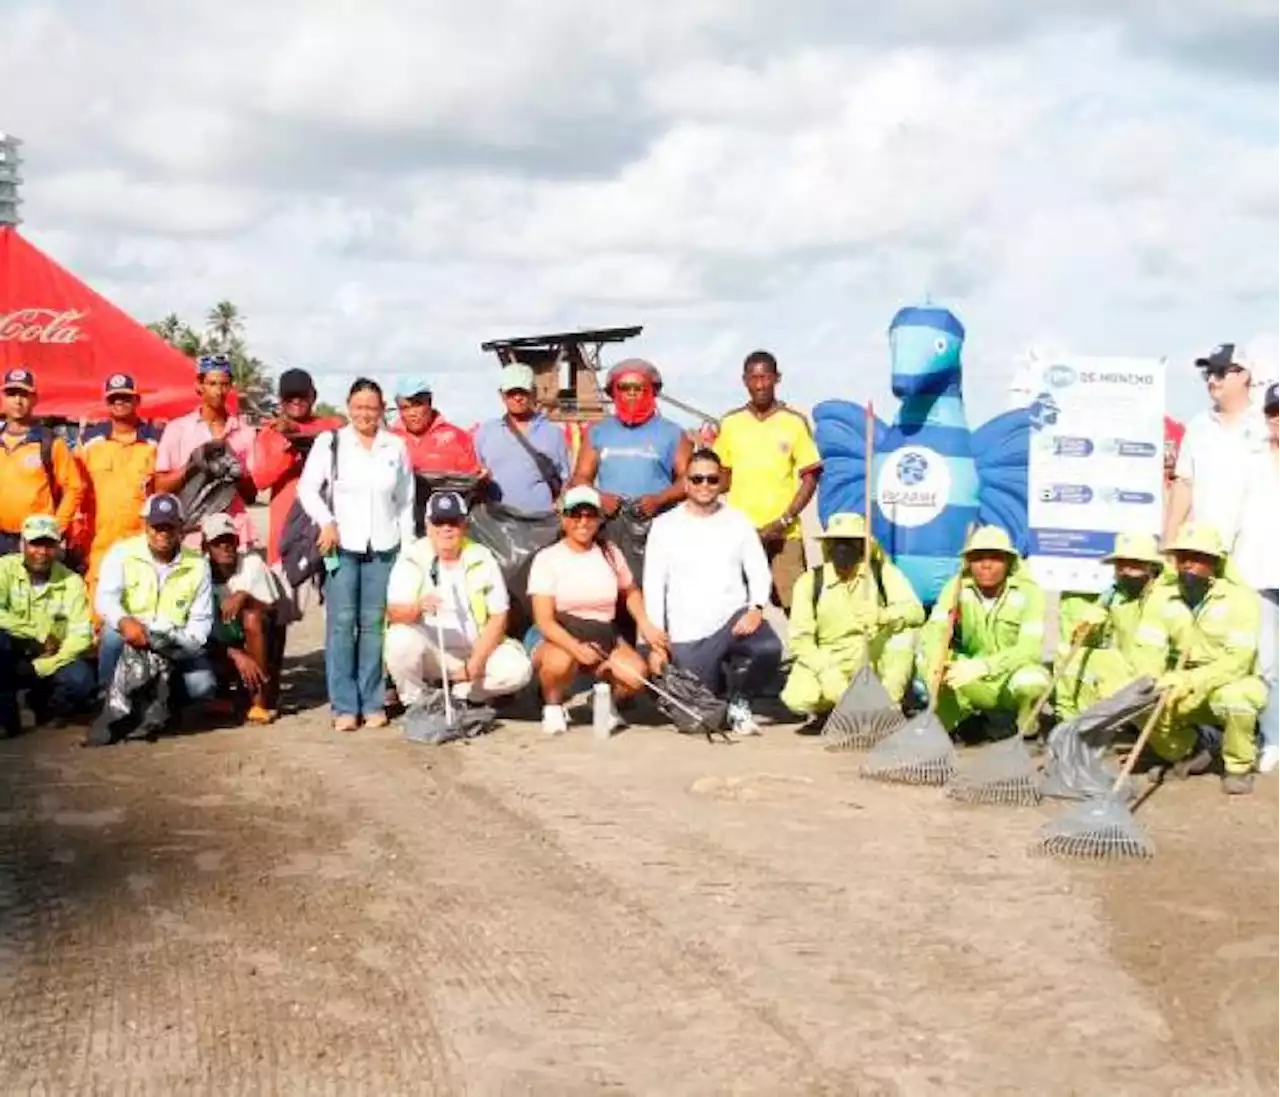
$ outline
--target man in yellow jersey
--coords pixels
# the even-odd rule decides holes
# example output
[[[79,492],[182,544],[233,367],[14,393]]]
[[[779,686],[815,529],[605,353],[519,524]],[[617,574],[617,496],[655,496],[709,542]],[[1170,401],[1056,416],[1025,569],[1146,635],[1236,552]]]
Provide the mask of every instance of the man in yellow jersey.
[[[816,490],[821,461],[807,418],[776,399],[776,387],[781,378],[774,355],[759,349],[746,357],[742,377],[749,396],[748,404],[725,415],[714,447],[725,468],[728,503],[748,516],[758,530],[771,566],[774,601],[789,611],[793,586],[806,569],[799,517]]]

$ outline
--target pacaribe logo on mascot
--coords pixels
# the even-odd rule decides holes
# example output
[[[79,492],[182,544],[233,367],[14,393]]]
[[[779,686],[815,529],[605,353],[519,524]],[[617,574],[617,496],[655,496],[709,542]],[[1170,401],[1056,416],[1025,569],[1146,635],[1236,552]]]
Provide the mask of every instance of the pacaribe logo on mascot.
[[[894,525],[910,528],[922,526],[936,519],[946,507],[950,499],[951,479],[946,460],[932,450],[910,445],[898,451],[895,460],[880,463],[874,498],[879,509]]]
[[[869,463],[865,406],[845,400],[827,400],[814,407],[815,437],[824,462],[819,485],[819,513],[824,524],[833,512],[864,511],[867,489],[871,489],[873,534],[913,585],[921,600],[930,605],[955,570],[968,528],[975,523],[1001,525],[1020,549],[1025,549],[1027,522],[1027,458],[1032,416],[1026,407],[1007,413],[972,431],[967,421],[962,390],[963,324],[950,310],[929,304],[900,309],[888,327],[892,391],[902,402],[892,423],[871,420],[875,434]],[[1056,417],[1056,402],[1049,392],[1075,383],[1067,368],[1038,400],[1037,419],[1047,425]]]

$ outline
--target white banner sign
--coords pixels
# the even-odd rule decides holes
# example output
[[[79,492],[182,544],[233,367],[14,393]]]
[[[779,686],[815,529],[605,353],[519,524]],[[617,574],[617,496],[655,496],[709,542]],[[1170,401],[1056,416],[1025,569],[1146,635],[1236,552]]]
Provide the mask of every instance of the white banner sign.
[[[1032,405],[1033,426],[1029,457],[1029,491],[1030,565],[1034,576],[1046,589],[1058,591],[1101,591],[1109,585],[1113,572],[1098,559],[1111,551],[1117,532],[1160,533],[1163,516],[1163,457],[1165,389],[1165,361],[1149,359],[1064,357],[1045,362],[1033,377],[1038,382]]]

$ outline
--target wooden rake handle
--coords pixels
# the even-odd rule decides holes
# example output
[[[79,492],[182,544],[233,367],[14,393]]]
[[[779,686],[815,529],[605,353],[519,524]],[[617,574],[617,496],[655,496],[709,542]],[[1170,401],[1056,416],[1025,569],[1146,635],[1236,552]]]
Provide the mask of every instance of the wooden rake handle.
[[[1127,758],[1123,764],[1111,790],[1113,795],[1119,793],[1124,783],[1132,772],[1138,759],[1169,703],[1170,691],[1166,689],[1161,695]],[[1179,658],[1175,668],[1175,672],[1183,670],[1190,654],[1191,643],[1187,643]]]
[[[1053,675],[1049,684],[1020,728],[1019,733],[1025,737],[1027,731],[1035,725],[1049,698],[1054,692],[1062,676],[1082,649],[1089,633],[1085,632],[1074,640],[1065,658]],[[1109,609],[1115,597],[1114,593],[1103,602],[1103,609]]]

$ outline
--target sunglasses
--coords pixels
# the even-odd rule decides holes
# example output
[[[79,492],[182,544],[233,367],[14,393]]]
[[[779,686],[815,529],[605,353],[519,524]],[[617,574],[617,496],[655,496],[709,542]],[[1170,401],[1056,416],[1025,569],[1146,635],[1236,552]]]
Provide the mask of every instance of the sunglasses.
[[[614,386],[615,391],[622,393],[631,395],[642,394],[647,387],[642,383],[629,382],[616,384]]]
[[[1203,375],[1206,380],[1211,379],[1223,380],[1228,374],[1244,372],[1244,368],[1240,366],[1232,364],[1233,365],[1218,365],[1204,366],[1200,367]]]
[[[431,524],[436,527],[455,528],[460,528],[463,524],[462,519],[449,517],[450,518],[444,518],[432,520]]]
[[[693,485],[717,485],[721,482],[721,478],[719,474],[690,474],[687,478],[689,483]]]
[[[566,513],[566,517],[572,520],[578,521],[589,520],[598,520],[600,517],[600,512],[592,507],[576,507]]]

